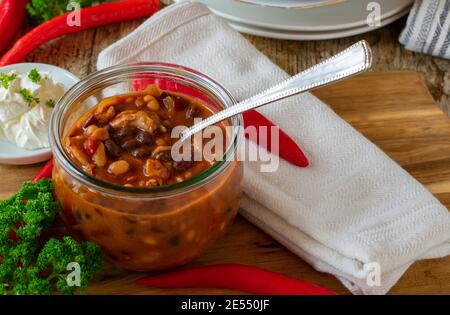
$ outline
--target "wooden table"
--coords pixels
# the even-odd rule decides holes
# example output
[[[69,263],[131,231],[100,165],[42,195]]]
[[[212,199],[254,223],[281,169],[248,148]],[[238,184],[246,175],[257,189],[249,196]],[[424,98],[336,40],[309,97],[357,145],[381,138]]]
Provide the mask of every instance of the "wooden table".
[[[435,98],[448,110],[449,89],[448,84],[450,75],[448,62],[404,51],[395,41],[399,30],[403,22],[398,22],[391,26],[370,34],[342,40],[313,42],[294,42],[259,38],[248,36],[249,40],[289,73],[295,73],[361,38],[368,39],[375,49],[375,70],[400,69],[416,70],[422,73]],[[238,262],[260,266],[310,281],[344,294],[349,292],[333,276],[317,272],[306,263],[291,253],[264,233],[239,216],[225,238],[205,255],[196,260],[193,265],[217,262],[224,263],[237,261],[229,252],[235,252],[238,241],[242,250]],[[100,51],[138,26],[141,21],[135,21],[75,34],[42,47],[29,56],[28,61],[35,61],[53,64],[66,68],[81,77],[95,70],[96,57]],[[408,144],[382,140],[367,130],[367,136],[378,144],[392,157],[429,188],[448,207],[450,206],[449,171],[445,172],[445,165],[450,165],[449,155],[435,160],[433,165],[419,162],[421,158],[430,157],[437,152],[449,149],[445,142],[450,143],[450,137],[439,135],[437,142],[441,142],[441,147],[426,149],[427,139],[419,140],[422,146],[415,153],[419,163],[408,163],[408,157],[395,149]],[[403,293],[450,293],[450,257],[441,259],[416,262],[405,274],[390,293],[396,294]],[[152,290],[135,286],[132,280],[137,278],[140,274],[124,272],[108,266],[89,288],[88,293],[115,294],[125,293],[136,294],[163,294],[169,292],[162,290]],[[22,182],[31,178],[41,165],[15,167],[9,166],[0,166],[0,198],[6,197],[19,188]],[[358,115],[344,106],[348,100],[343,101],[344,94],[326,92],[316,94],[328,102],[330,106],[364,133],[364,124],[357,119]],[[420,79],[415,73],[406,73],[407,78],[414,84],[401,90],[404,95],[409,95],[421,84]],[[168,291],[172,293],[192,293],[196,294],[237,293],[231,291],[198,289]],[[420,108],[421,104],[433,104],[429,93],[422,89],[418,97],[411,101]],[[432,114],[440,117],[438,112],[429,109]],[[441,116],[438,121],[445,123]],[[389,89],[388,85],[380,88]]]

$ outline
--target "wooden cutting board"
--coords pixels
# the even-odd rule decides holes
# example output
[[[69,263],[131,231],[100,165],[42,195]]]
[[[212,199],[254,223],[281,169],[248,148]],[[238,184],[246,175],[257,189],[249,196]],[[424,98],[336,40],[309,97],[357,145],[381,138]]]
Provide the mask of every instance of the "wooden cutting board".
[[[376,144],[430,190],[446,207],[450,209],[450,121],[436,105],[422,81],[419,74],[414,72],[380,72],[367,74],[315,91],[316,95],[331,106],[338,114]],[[219,263],[241,263],[254,265],[309,281],[344,294],[349,293],[333,276],[317,272],[307,264],[243,218],[239,216],[224,238],[189,266]],[[394,294],[450,294],[450,257],[417,262],[409,269],[390,292]],[[199,289],[167,290],[151,289],[135,286],[133,280],[144,275],[115,269],[107,265],[99,276],[93,281],[87,292],[91,294],[233,294],[240,293],[227,290],[209,289]],[[0,198],[7,197],[19,188],[22,182],[31,178],[42,165],[13,167],[9,166],[0,166]]]

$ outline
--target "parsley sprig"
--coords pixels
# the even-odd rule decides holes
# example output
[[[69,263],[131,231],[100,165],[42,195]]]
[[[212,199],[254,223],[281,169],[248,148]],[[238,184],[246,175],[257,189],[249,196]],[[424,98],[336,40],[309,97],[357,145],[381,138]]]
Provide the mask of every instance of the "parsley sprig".
[[[42,78],[40,74],[36,68],[34,68],[29,72],[28,77],[33,83],[37,83],[36,84],[40,82]]]
[[[18,74],[13,73],[10,75],[8,75],[4,73],[0,73],[0,83],[3,88],[8,89],[11,82],[16,79],[17,75]]]
[[[30,90],[26,89],[22,89],[20,92],[20,93],[23,97],[26,102],[27,102],[29,106],[33,106],[32,105],[34,101],[35,103],[38,104],[40,103],[40,99],[32,96]]]
[[[87,242],[80,243],[68,236],[61,238],[52,238],[46,242],[45,233],[52,225],[61,207],[55,200],[53,195],[54,191],[52,180],[42,180],[36,183],[27,182],[14,196],[0,202],[0,295],[37,294],[50,294],[56,291],[63,294],[71,294],[84,290],[94,274],[100,270],[102,263],[102,253],[99,247],[93,243]],[[70,262],[79,263],[81,270],[80,287],[70,286],[66,280],[70,273],[66,268]],[[41,247],[41,242],[46,243]]]
[[[31,0],[27,6],[26,9],[31,20],[35,25],[40,24],[62,14],[67,13],[69,3],[73,3],[78,4],[80,8],[84,8],[92,6],[106,1],[107,0]]]
[[[48,99],[46,102],[46,106],[51,107],[49,108],[54,108],[56,104],[56,102],[52,99]]]

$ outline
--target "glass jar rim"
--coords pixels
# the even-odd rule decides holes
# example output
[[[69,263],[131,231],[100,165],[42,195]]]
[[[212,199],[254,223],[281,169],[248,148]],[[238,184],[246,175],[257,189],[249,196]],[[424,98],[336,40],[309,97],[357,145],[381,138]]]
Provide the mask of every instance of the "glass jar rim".
[[[62,138],[63,120],[68,109],[85,93],[102,84],[105,80],[123,75],[128,75],[156,72],[175,76],[179,78],[190,80],[203,88],[220,100],[220,104],[225,107],[233,106],[236,102],[231,93],[215,80],[197,71],[184,66],[169,63],[149,62],[141,62],[114,66],[92,73],[77,83],[66,92],[58,102],[53,111],[50,120],[49,127],[50,143],[53,154],[59,166],[82,183],[104,193],[114,195],[118,193],[122,194],[127,193],[130,197],[151,198],[166,197],[188,192],[209,183],[226,169],[234,158],[241,143],[243,134],[243,118],[241,114],[231,118],[231,123],[233,134],[225,151],[221,158],[205,171],[179,183],[153,188],[141,188],[120,186],[100,180],[87,174],[72,162],[63,147]]]

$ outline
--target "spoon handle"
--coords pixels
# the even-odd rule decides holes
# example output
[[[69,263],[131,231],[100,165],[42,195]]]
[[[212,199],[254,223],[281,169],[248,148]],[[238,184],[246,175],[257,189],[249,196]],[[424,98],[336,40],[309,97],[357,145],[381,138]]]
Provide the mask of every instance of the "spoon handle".
[[[205,128],[233,116],[264,105],[307,91],[332,83],[368,70],[371,66],[372,60],[372,53],[367,41],[360,41],[341,52],[302,72],[250,98],[238,103],[219,112],[198,123],[182,132],[180,140],[183,141]]]

